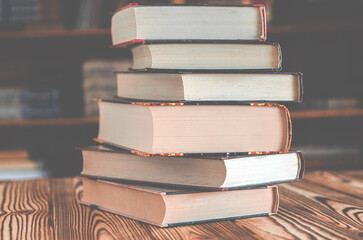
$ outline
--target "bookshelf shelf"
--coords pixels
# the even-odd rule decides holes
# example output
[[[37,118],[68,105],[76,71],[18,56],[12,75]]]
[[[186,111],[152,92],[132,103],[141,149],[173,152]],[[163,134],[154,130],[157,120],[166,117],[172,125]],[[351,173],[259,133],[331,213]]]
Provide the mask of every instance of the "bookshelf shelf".
[[[274,34],[285,33],[301,33],[312,32],[333,31],[362,31],[363,29],[363,25],[361,24],[325,24],[307,25],[303,24],[305,25],[295,25],[273,26],[268,26],[268,33]]]
[[[100,28],[98,29],[77,29],[73,30],[55,29],[28,30],[26,31],[0,32],[0,39],[11,39],[30,38],[34,39],[41,38],[50,38],[73,37],[81,37],[104,36],[110,36],[110,29],[106,28]],[[289,33],[304,33],[309,32],[332,31],[359,31],[363,30],[363,24],[318,24],[316,25],[295,25],[273,26],[268,26],[268,33],[272,34]]]
[[[1,120],[0,123],[0,127],[26,127],[47,126],[60,126],[81,125],[93,125],[98,124],[98,118],[96,117],[91,117],[87,118],[69,118],[49,119],[45,119],[23,120],[24,119],[16,120]]]
[[[348,117],[363,116],[363,109],[342,109],[338,110],[317,110],[297,111],[292,111],[290,116],[294,119],[304,119],[323,118],[327,118],[344,117]]]
[[[0,127],[25,127],[48,126],[61,126],[84,125],[98,125],[99,117],[87,117],[83,118],[68,118],[50,119],[20,120],[0,120]],[[344,110],[318,110],[296,111],[292,111],[290,116],[294,119],[304,119],[325,118],[346,117],[363,116],[363,109],[346,109]]]
[[[102,29],[82,29],[70,30],[58,29],[54,30],[54,29],[31,30],[27,31],[9,32],[0,32],[0,39],[7,39],[28,38],[47,38],[70,37],[80,37],[85,36],[83,37],[98,36],[109,36],[110,34],[110,29],[104,29],[100,28]]]

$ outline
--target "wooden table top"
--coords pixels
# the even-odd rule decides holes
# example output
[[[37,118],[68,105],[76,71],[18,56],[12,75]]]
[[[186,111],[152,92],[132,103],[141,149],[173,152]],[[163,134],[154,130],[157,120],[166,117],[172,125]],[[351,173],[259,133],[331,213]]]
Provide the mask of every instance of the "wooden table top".
[[[263,217],[225,221],[170,228],[160,228],[133,220],[78,204],[76,199],[82,192],[81,183],[76,179],[49,179],[13,182],[0,182],[0,239],[107,239],[177,239],[204,238],[233,239],[237,238],[250,239],[343,239],[363,239],[363,170],[357,171],[319,171],[307,172],[304,179],[300,182],[280,185],[280,206],[278,214],[272,217]]]

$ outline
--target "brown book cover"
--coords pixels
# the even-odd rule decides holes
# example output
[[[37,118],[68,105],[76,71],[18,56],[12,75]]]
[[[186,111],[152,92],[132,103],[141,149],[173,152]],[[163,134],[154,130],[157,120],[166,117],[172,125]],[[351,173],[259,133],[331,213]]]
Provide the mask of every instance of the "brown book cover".
[[[226,191],[194,190],[186,188],[182,188],[159,186],[153,186],[142,184],[113,182],[100,180],[94,180],[86,178],[81,178],[83,183],[84,192],[82,197],[79,202],[86,205],[140,221],[155,225],[161,227],[167,227],[222,220],[262,216],[268,216],[277,213],[279,201],[277,186],[258,188],[242,189],[238,189]]]

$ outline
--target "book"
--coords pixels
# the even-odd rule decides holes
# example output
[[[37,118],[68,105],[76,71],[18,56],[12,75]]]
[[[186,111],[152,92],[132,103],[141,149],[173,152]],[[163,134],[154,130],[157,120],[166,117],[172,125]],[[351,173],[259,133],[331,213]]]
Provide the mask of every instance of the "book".
[[[51,106],[46,107],[42,106],[24,106],[22,109],[22,118],[25,119],[47,119],[60,117],[60,108],[58,104],[54,104]]]
[[[78,10],[77,18],[74,22],[75,27],[80,29],[99,28],[106,28],[110,27],[111,17],[109,13],[115,9],[117,1],[115,0],[109,0],[105,1],[101,0],[79,0],[78,3],[78,7],[77,12]],[[73,0],[72,6],[68,6],[68,9],[71,9],[71,7],[77,7]]]
[[[243,155],[231,156],[227,155],[221,156],[201,156],[179,157],[146,157],[131,153],[123,149],[114,149],[101,146],[82,148],[83,162],[83,169],[80,175],[106,180],[113,180],[134,181],[204,188],[226,189],[230,188],[256,186],[268,185],[286,182],[296,181],[302,177],[304,169],[304,163],[301,152],[292,152],[281,154],[257,155],[249,156]]]
[[[238,6],[196,5],[140,5],[136,3],[132,3],[117,10],[112,17],[111,24],[112,41],[114,46],[132,42],[143,42],[146,40],[255,40],[266,41],[266,24],[265,9],[263,5],[242,5]]]
[[[130,102],[120,99],[100,100],[99,105],[100,114],[98,138],[101,142],[145,153],[159,154],[172,153],[211,153],[234,152],[288,152],[291,141],[291,120],[287,108],[281,105],[271,104],[260,104],[254,103],[242,105],[234,103],[228,105],[217,102],[206,104],[202,102],[176,102],[172,103],[162,102]]]
[[[45,178],[49,175],[43,170],[39,169],[27,169],[1,170],[0,168],[0,181],[5,181],[24,180],[28,180],[40,178]]]
[[[59,96],[58,89],[42,89],[10,88],[4,88],[0,90],[0,119],[23,119],[46,118],[56,117],[60,116]]]
[[[83,196],[80,201],[80,203],[93,206],[97,208],[141,221],[162,227],[168,227],[177,225],[190,224],[199,222],[220,220],[276,214],[278,207],[278,192],[276,186],[263,188],[223,191],[190,190],[190,189],[172,187],[143,185],[139,184],[121,183],[81,178],[83,183]]]
[[[101,59],[94,59],[86,61],[82,64],[82,68],[83,82],[82,82],[84,105],[84,110],[85,116],[89,117],[93,117],[98,115],[98,107],[96,102],[92,101],[92,99],[99,98],[113,98],[116,94],[116,84],[114,72],[117,71],[124,71],[128,70],[131,66],[131,59],[126,58],[124,59],[113,60]]]
[[[6,87],[8,88],[0,88],[0,106],[4,107],[7,106],[20,106],[21,104],[21,98],[22,92],[25,90],[22,88],[12,88]]]
[[[223,101],[278,102],[286,101],[301,102],[303,89],[302,86],[302,73],[261,73],[210,73],[206,72],[198,73],[157,73],[119,72],[117,75],[117,97],[155,101],[159,100],[166,101]]]
[[[25,150],[20,149],[18,150],[0,150],[0,181],[19,180],[31,179],[38,178],[47,177],[47,172],[43,170],[42,164],[31,159],[30,160],[29,153]]]
[[[27,150],[23,149],[12,149],[10,150],[1,150],[0,153],[0,160],[12,158],[24,158],[28,159],[29,158],[29,154]]]
[[[45,89],[25,89],[22,92],[20,97],[23,104],[28,106],[47,107],[52,106],[55,104],[59,104],[59,90],[56,88],[49,88]]]
[[[21,96],[22,108],[22,119],[38,119],[55,118],[61,116],[61,112],[59,92],[58,88],[49,88],[47,89],[26,89],[22,92]]]
[[[27,170],[36,169],[37,167],[37,163],[29,159],[29,154],[27,150],[21,149],[16,149],[14,150],[0,150],[0,170],[18,170],[16,169]]]
[[[160,43],[156,44],[141,44],[131,48],[133,59],[133,64],[132,69],[137,70],[165,69],[168,70],[193,70],[197,69],[206,70],[254,70],[258,69],[263,70],[280,70],[282,62],[280,46],[272,43],[266,44],[261,44],[211,43]]]
[[[0,120],[7,119],[20,119],[22,118],[22,114],[23,108],[22,106],[0,106]]]

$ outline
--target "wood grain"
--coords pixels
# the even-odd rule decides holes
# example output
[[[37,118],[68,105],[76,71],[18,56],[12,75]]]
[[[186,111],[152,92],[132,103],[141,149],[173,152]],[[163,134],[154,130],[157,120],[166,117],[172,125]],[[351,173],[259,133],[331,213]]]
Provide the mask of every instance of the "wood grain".
[[[272,217],[264,217],[217,222],[170,228],[160,228],[89,207],[78,204],[77,199],[82,195],[82,187],[78,179],[57,179],[11,182],[0,182],[0,239],[161,239],[257,239],[363,239],[363,170],[359,171],[319,171],[307,172],[304,180],[300,182],[280,185],[280,209],[278,214]]]
[[[289,184],[285,184],[279,188],[281,197],[279,214],[271,218],[267,218],[262,221],[258,219],[237,220],[236,224],[249,230],[260,236],[268,237],[270,239],[332,239],[354,239],[363,238],[363,181],[340,172],[315,171],[306,173],[304,180],[300,182]],[[358,177],[363,175],[363,171],[359,171]],[[349,182],[346,178],[350,178]]]
[[[48,181],[46,180],[39,180],[35,181],[30,181],[8,182],[0,184],[0,240],[17,239],[52,239],[53,233],[54,232],[51,213],[51,208],[49,208],[49,203],[50,195]]]

